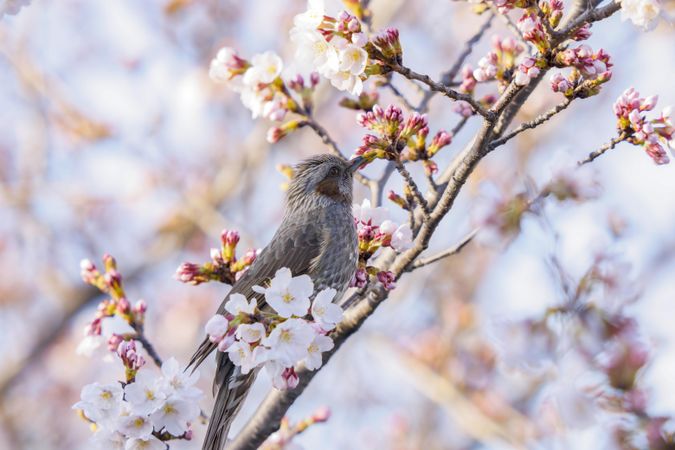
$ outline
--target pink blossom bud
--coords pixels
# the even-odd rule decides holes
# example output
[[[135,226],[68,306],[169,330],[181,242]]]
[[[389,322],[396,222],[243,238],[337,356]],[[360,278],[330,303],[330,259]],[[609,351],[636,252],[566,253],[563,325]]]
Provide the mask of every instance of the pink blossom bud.
[[[88,335],[101,335],[102,331],[102,322],[100,317],[97,317],[90,323],[85,327],[85,333]]]
[[[134,312],[137,314],[144,315],[147,310],[147,304],[144,300],[140,299],[135,303],[134,308]]]
[[[124,339],[121,335],[113,333],[108,340],[108,345],[109,351],[114,352],[116,352],[119,347],[120,343],[124,341]]]
[[[347,29],[352,32],[356,32],[360,30],[360,25],[359,20],[354,17],[349,20],[349,21],[347,25]]]
[[[239,233],[235,230],[230,230],[224,229],[221,234],[221,240],[224,246],[236,246],[240,239]]]
[[[365,287],[368,280],[368,274],[365,268],[359,267],[355,273],[350,283],[350,287],[354,287],[361,288]]]
[[[117,300],[117,310],[119,314],[125,315],[129,313],[131,308],[129,301],[124,297],[123,297]]]
[[[293,367],[288,367],[290,368],[285,368],[281,375],[284,382],[284,388],[290,390],[295,389],[299,383],[299,378]]]
[[[222,352],[226,352],[230,346],[234,343],[235,339],[234,330],[233,328],[230,333],[226,334],[218,343],[218,347],[217,345],[218,350]]]
[[[473,115],[474,111],[471,105],[465,101],[461,100],[455,102],[452,107],[453,112],[458,114],[463,117],[467,118]]]
[[[312,72],[310,75],[310,79],[311,87],[313,88],[317,86],[320,80],[319,74],[316,72]]]
[[[377,273],[377,278],[379,282],[383,284],[383,287],[387,290],[393,290],[395,287],[395,278],[393,273],[389,271],[381,271]]]
[[[117,266],[115,258],[113,257],[109,254],[104,254],[102,259],[103,259],[105,270],[108,271],[116,270]]]
[[[182,437],[183,439],[188,441],[192,440],[193,436],[193,431],[192,429],[188,429],[183,435]]]
[[[174,277],[181,282],[196,285],[206,281],[202,275],[200,266],[196,264],[187,262],[180,265],[176,271]]]
[[[645,98],[640,107],[641,112],[642,111],[649,111],[653,109],[656,105],[658,101],[658,95],[655,95]]]
[[[331,412],[329,408],[324,406],[316,410],[312,416],[312,420],[315,422],[325,422],[330,419],[331,413]]]
[[[104,281],[110,288],[114,290],[118,290],[121,286],[122,278],[121,274],[114,269],[109,270],[104,276]]]

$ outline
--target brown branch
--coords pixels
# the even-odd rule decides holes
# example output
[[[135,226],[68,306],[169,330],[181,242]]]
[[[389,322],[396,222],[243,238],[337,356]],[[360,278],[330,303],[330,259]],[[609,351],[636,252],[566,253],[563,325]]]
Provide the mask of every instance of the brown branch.
[[[566,99],[565,101],[559,104],[550,110],[531,121],[523,123],[515,129],[501,138],[492,141],[489,146],[491,150],[502,145],[524,131],[535,128],[549,120],[554,116],[567,108],[571,103],[571,99]]]
[[[396,160],[395,165],[396,169],[402,177],[409,188],[415,201],[419,204],[426,217],[429,213],[429,208],[428,204],[411,175],[400,160]]]
[[[441,83],[447,86],[453,85],[454,80],[459,73],[466,59],[471,53],[474,47],[481,39],[487,30],[491,27],[495,14],[492,13],[478,31],[470,38],[465,43],[462,51],[451,68],[441,76]],[[419,105],[416,109],[421,112],[427,111],[430,99],[435,95],[437,91],[430,90],[425,92],[425,94]]]
[[[393,63],[388,66],[394,71],[409,79],[419,81],[425,84],[433,91],[441,93],[454,100],[463,100],[470,104],[477,113],[489,120],[494,120],[495,116],[493,112],[487,110],[469,94],[461,93],[452,89],[441,83],[432,80],[428,75],[420,74],[407,67],[394,63]]]
[[[440,260],[457,254],[467,245],[472,241],[480,229],[476,228],[467,235],[458,243],[452,247],[447,249],[432,256],[425,258],[416,260],[409,268],[407,271],[412,271],[436,262]]]
[[[628,137],[624,132],[621,135],[611,140],[595,151],[590,153],[585,159],[578,162],[578,167],[583,165],[591,162],[608,151],[615,148],[618,143],[625,141]]]

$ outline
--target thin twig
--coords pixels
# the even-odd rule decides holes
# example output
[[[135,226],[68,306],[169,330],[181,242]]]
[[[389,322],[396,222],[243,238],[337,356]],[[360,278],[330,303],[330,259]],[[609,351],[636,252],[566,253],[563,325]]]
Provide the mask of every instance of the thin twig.
[[[478,31],[464,43],[464,48],[451,68],[441,76],[441,83],[447,86],[455,85],[454,80],[459,73],[466,59],[471,53],[476,43],[478,43],[487,30],[491,27],[495,14],[492,13]],[[430,90],[425,92],[425,94],[416,110],[424,113],[428,108],[429,102],[437,91]]]
[[[623,132],[621,135],[613,139],[609,142],[603,145],[602,147],[595,151],[590,153],[585,159],[578,162],[578,167],[583,165],[591,162],[608,151],[616,147],[617,144],[625,140],[629,137]]]
[[[452,247],[445,250],[427,258],[420,259],[414,262],[406,271],[412,271],[428,265],[450,256],[456,255],[467,245],[471,242],[478,232],[480,228],[476,228],[467,235],[458,243]]]
[[[162,359],[159,355],[155,348],[145,335],[142,329],[137,329],[134,339],[139,341],[143,346],[146,351],[153,361],[157,365],[160,369],[163,363]]]
[[[409,111],[412,111],[417,110],[416,109],[403,94],[404,93],[401,93],[399,89],[391,83],[391,79],[384,84],[385,87],[389,88],[394,95],[396,97],[400,100]]]
[[[525,40],[521,32],[508,14],[504,14],[499,12],[497,7],[491,2],[488,2],[493,13],[501,19],[504,24],[515,36],[518,41],[526,48],[531,50],[534,47],[530,41]]]
[[[496,118],[496,114],[494,112],[486,110],[483,106],[470,95],[458,92],[442,84],[431,79],[428,75],[420,74],[407,67],[394,63],[388,65],[392,70],[400,74],[409,79],[419,81],[425,84],[434,91],[439,92],[452,99],[465,101],[470,104],[477,113],[489,120],[492,121]]]
[[[395,160],[396,169],[403,178],[407,186],[409,187],[413,197],[423,210],[425,216],[428,216],[429,212],[429,207],[427,202],[413,178],[404,165],[400,160]]]
[[[549,120],[554,116],[567,108],[571,103],[571,99],[567,99],[550,110],[531,121],[523,123],[515,129],[501,138],[493,141],[489,144],[490,149],[493,149],[504,144],[522,132],[531,129],[535,128]]]

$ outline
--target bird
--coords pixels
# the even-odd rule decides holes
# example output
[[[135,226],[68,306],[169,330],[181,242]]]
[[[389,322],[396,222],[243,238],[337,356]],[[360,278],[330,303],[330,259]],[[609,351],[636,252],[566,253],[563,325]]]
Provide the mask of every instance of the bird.
[[[320,154],[308,158],[296,165],[286,193],[285,213],[278,229],[269,243],[239,280],[235,282],[228,294],[240,293],[249,299],[256,298],[259,309],[266,309],[264,297],[253,290],[254,286],[262,286],[274,277],[277,270],[285,267],[291,270],[293,277],[305,274],[312,279],[317,292],[330,287],[338,291],[334,299],[339,299],[345,292],[357,268],[358,258],[358,241],[352,208],[354,174],[365,161],[363,157],[358,156],[350,160],[331,154]],[[214,407],[211,414],[202,450],[221,450],[225,447],[230,427],[244,400],[255,378],[256,371],[245,374],[230,361],[226,353],[218,352],[216,358],[217,367],[213,383]],[[206,337],[190,360],[188,367],[196,368],[218,346]],[[218,309],[219,314],[225,314],[226,297]]]

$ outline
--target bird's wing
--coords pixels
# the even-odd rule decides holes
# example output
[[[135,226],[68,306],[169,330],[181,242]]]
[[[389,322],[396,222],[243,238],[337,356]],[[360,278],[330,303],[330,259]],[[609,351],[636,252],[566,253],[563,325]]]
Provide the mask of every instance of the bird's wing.
[[[228,296],[234,293],[239,293],[248,298],[257,297],[259,308],[263,304],[264,298],[252,290],[253,286],[258,285],[263,286],[273,277],[278,269],[285,267],[289,268],[294,276],[305,274],[309,271],[315,258],[319,256],[324,237],[316,225],[311,223],[308,217],[301,222],[286,221],[279,229],[268,245],[242,277],[234,285]],[[192,357],[188,366],[196,367],[218,346],[206,338]],[[226,297],[219,307],[218,313],[225,313]]]

